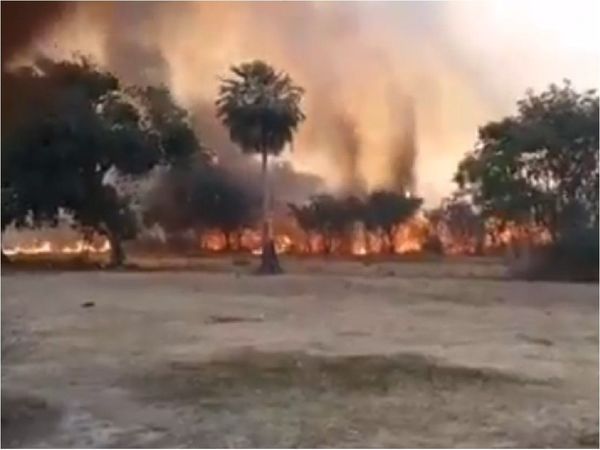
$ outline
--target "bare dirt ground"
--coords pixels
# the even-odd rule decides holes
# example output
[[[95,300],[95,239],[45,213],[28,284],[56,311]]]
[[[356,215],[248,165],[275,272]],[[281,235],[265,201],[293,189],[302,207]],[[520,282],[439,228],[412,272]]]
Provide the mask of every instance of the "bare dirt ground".
[[[288,274],[275,277],[254,276],[244,260],[221,259],[196,261],[195,270],[102,272],[4,271],[2,278],[2,447],[565,447],[598,446],[598,285],[520,282],[504,279],[502,266],[487,262],[394,262],[371,264],[290,259],[284,262]],[[190,268],[189,262],[168,261],[172,267]]]

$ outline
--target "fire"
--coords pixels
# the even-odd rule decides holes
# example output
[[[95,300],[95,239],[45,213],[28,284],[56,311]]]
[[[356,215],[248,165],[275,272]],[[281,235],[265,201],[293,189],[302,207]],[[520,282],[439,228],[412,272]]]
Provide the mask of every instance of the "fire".
[[[365,230],[364,226],[359,223],[354,228],[350,245],[350,251],[352,255],[359,256],[388,252],[392,252],[396,254],[405,254],[418,252],[422,250],[427,239],[430,228],[428,221],[423,216],[416,216],[404,224],[398,225],[395,229],[391,237],[391,242],[389,237],[379,233]]]
[[[414,217],[406,223],[399,226],[394,235],[393,242],[395,253],[402,254],[421,252],[430,234],[430,224],[424,216],[419,215]]]
[[[418,214],[406,222],[395,226],[390,237],[381,231],[367,231],[362,223],[356,223],[346,235],[326,236],[317,232],[304,233],[291,221],[279,221],[275,229],[275,249],[278,254],[330,254],[361,256],[373,254],[407,254],[423,252],[429,241],[434,237],[438,238],[441,252],[447,255],[473,255],[479,252],[490,253],[527,241],[536,244],[550,242],[550,236],[548,231],[538,227],[528,227],[509,224],[501,230],[493,220],[486,224],[485,231],[482,236],[453,236],[444,224],[435,226],[422,214]],[[203,250],[211,252],[221,252],[229,250],[246,251],[258,256],[262,253],[261,232],[257,229],[246,228],[240,232],[228,235],[218,230],[211,230],[201,233],[199,237],[200,246]]]
[[[30,244],[12,246],[3,248],[3,252],[7,255],[11,256],[16,255],[73,254],[98,253],[108,253],[111,249],[109,241],[104,239],[100,245],[83,240],[79,240],[70,245],[58,245],[46,240],[35,241]]]
[[[274,240],[275,242],[275,249],[276,253],[281,254],[290,253],[294,243],[290,237],[284,233],[280,235],[276,235]],[[252,249],[251,253],[255,255],[262,255],[262,248],[259,244],[259,246]]]
[[[423,214],[418,214],[405,223],[397,225],[390,236],[382,232],[366,230],[363,224],[357,223],[344,235],[326,236],[317,232],[304,233],[292,219],[281,220],[275,224],[275,249],[278,254],[306,254],[310,255],[329,254],[361,256],[376,254],[404,254],[423,252],[432,236],[438,239],[443,255],[473,255],[479,252],[492,253],[526,242],[536,245],[548,243],[552,240],[548,230],[540,227],[509,224],[502,228],[493,220],[486,222],[483,236],[453,236],[447,228],[439,224],[435,227]],[[210,253],[232,251],[242,251],[258,255],[262,253],[261,233],[259,229],[246,228],[226,234],[219,230],[205,230],[198,233],[198,244],[200,249]],[[34,240],[30,243],[3,247],[5,255],[57,255],[102,254],[112,250],[108,240],[101,238],[91,242],[82,239],[66,244],[60,244],[47,240]]]

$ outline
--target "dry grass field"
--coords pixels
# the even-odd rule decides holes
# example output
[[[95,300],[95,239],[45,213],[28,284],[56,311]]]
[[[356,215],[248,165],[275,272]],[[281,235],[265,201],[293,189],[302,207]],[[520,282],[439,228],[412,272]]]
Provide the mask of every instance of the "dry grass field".
[[[365,262],[283,259],[287,274],[275,277],[256,277],[245,259],[227,258],[136,260],[137,270],[111,271],[4,270],[2,276],[2,447],[380,447],[598,447],[598,285],[509,281],[500,264],[486,260]]]

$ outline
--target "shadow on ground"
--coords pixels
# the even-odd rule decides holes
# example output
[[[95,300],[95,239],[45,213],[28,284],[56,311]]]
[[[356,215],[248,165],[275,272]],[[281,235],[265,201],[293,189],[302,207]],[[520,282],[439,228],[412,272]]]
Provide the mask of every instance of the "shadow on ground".
[[[553,382],[537,380],[495,370],[451,365],[419,354],[351,356],[326,356],[301,353],[263,353],[249,350],[226,358],[203,363],[175,362],[147,373],[132,375],[124,381],[142,401],[178,409],[185,420],[195,424],[186,443],[193,446],[256,447],[421,447],[506,446],[551,447],[588,445],[597,435],[597,429],[555,426],[561,409],[551,410],[557,399],[550,400]]]

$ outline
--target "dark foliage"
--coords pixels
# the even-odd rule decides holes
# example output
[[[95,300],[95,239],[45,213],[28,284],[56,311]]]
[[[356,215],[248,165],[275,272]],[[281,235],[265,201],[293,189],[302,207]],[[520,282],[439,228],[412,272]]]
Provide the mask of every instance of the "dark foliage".
[[[20,95],[19,102],[13,103],[10,119],[2,134],[2,228],[12,222],[17,226],[33,226],[56,223],[61,210],[72,215],[75,225],[83,230],[93,229],[106,236],[111,241],[113,265],[122,264],[124,256],[121,241],[136,236],[137,224],[128,199],[119,195],[115,186],[107,182],[107,174],[112,169],[123,175],[137,176],[145,174],[157,164],[183,161],[200,147],[187,122],[185,113],[175,105],[166,88],[154,88],[123,90],[115,76],[99,69],[85,58],[72,62],[56,62],[40,57],[33,67],[24,68],[11,75]]]
[[[552,85],[539,95],[529,92],[526,98],[518,102],[518,114],[486,125],[479,130],[479,140],[475,150],[466,156],[460,164],[455,179],[461,189],[472,194],[475,204],[481,208],[484,215],[517,223],[534,224],[546,226],[556,239],[565,223],[571,221],[570,214],[575,209],[584,210],[586,225],[598,224],[598,160],[599,140],[598,121],[599,101],[595,91],[588,91],[582,94],[575,91],[566,81],[563,86]]]
[[[330,251],[334,240],[351,231],[354,224],[361,222],[371,231],[382,231],[386,233],[390,241],[396,226],[413,216],[422,203],[422,199],[392,192],[379,190],[372,193],[364,200],[354,196],[338,198],[325,194],[314,196],[304,205],[289,205],[292,214],[302,229],[307,233],[318,232],[326,239],[326,251]]]
[[[515,271],[521,276],[536,278],[598,279],[598,205],[599,99],[595,91],[576,92],[567,80],[562,86],[552,85],[539,95],[529,91],[527,97],[518,103],[518,114],[496,122],[492,122],[479,129],[479,140],[475,150],[466,156],[460,164],[455,179],[463,191],[472,195],[475,205],[480,207],[485,216],[524,225],[541,225],[551,233],[552,243],[541,249],[534,249],[514,264],[519,266]]]
[[[263,61],[255,61],[231,67],[233,77],[222,81],[216,103],[217,109],[217,116],[229,130],[231,140],[240,145],[243,151],[254,153],[268,152],[275,155],[281,152],[285,144],[292,141],[294,132],[305,117],[300,108],[300,103],[304,90],[293,83],[288,74],[278,72]]]
[[[144,220],[147,225],[158,224],[169,233],[177,233],[190,230],[219,229],[228,237],[227,244],[231,245],[232,236],[246,226],[252,225],[257,219],[260,199],[243,188],[225,171],[221,167],[196,163],[189,167],[173,169],[166,173],[147,197],[144,212]]]

